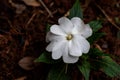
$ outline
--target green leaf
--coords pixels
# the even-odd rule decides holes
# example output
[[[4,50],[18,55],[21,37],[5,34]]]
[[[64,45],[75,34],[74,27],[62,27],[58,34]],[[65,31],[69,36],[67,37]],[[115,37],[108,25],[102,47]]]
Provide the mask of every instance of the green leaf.
[[[104,74],[106,74],[111,77],[114,77],[120,75],[120,65],[118,65],[114,60],[113,62],[112,57],[111,59],[109,54],[105,54],[105,53],[95,48],[94,48],[90,50],[89,55],[92,67],[91,65],[91,68],[95,70],[100,69],[104,70],[102,71],[106,73]]]
[[[99,57],[101,60],[101,57],[105,56],[109,56],[110,55],[103,52],[96,48],[91,48],[88,54],[91,62],[90,62],[92,66],[90,67],[94,70],[96,70],[100,69],[100,65],[101,66],[98,62]]]
[[[97,32],[98,30],[102,28],[102,22],[100,21],[91,21],[89,24],[93,31],[93,32]]]
[[[78,67],[81,72],[85,78],[85,80],[89,80],[90,68],[90,63],[86,61],[85,61],[81,64],[83,65],[78,65]]]
[[[104,73],[111,77],[114,77],[120,75],[120,65],[118,65],[114,60],[113,62],[112,57],[111,59],[109,54],[105,54],[105,53],[95,48],[93,49],[91,49],[89,53],[90,60],[91,62],[91,66],[92,64],[91,68],[95,70],[102,69],[103,72],[106,72]]]
[[[96,71],[100,69],[101,67],[99,66],[101,66],[99,62],[99,58],[100,59],[105,56],[110,56],[110,55],[103,52],[96,48],[91,48],[88,54],[89,56],[89,60],[92,62],[90,62],[92,66],[91,65],[91,69],[96,70]]]
[[[106,74],[111,77],[119,76],[120,74],[120,65],[119,65],[108,56],[104,56],[99,63],[100,63],[101,67],[105,73]]]
[[[91,44],[92,44],[97,40],[106,34],[104,33],[93,33],[93,35],[87,39],[90,43]]]
[[[46,32],[49,32],[50,30],[50,26],[52,25],[48,24],[47,23]]]
[[[66,69],[66,65],[68,64],[65,65],[61,63],[62,64],[59,64],[53,65],[49,72],[47,80],[70,80],[70,77],[68,73],[65,73]]]
[[[70,10],[70,15],[68,16],[71,20],[72,17],[76,17],[83,18],[82,9],[81,9],[79,0],[76,0],[76,1],[73,6]]]
[[[93,58],[105,56],[110,56],[110,55],[103,52],[96,48],[91,48],[88,54],[91,58]]]
[[[117,33],[117,38],[120,39],[120,29]]]
[[[53,60],[51,57],[51,53],[45,52],[41,54],[35,61],[36,62],[41,62],[49,64],[53,64],[61,61],[59,60]]]

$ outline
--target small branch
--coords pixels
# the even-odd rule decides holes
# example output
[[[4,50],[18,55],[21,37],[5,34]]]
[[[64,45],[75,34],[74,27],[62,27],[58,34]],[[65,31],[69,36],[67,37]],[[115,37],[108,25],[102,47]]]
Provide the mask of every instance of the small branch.
[[[33,14],[29,20],[28,21],[26,25],[25,26],[26,29],[28,26],[34,18],[36,15],[36,13],[33,13]]]
[[[112,18],[109,17],[111,16],[108,16],[106,12],[97,4],[95,4],[101,11],[105,16],[110,23],[119,30],[120,30],[120,27],[115,24]]]
[[[97,44],[95,44],[95,47],[101,51],[103,51],[101,47]]]
[[[47,7],[42,0],[39,0],[40,2],[49,14],[52,18],[53,17],[52,13]]]

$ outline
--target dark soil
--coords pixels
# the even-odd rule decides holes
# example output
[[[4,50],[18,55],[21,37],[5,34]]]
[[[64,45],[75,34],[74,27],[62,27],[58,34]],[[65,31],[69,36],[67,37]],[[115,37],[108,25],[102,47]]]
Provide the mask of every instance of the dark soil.
[[[58,18],[63,17],[72,6],[74,4],[75,0],[43,0],[44,2],[52,13],[53,17],[51,17],[43,6],[41,5],[37,7],[33,6],[30,6],[26,4],[21,0],[12,0],[12,3],[10,2],[11,0],[0,0],[0,80],[45,80],[46,77],[49,70],[49,65],[41,63],[33,64],[33,68],[29,70],[24,69],[19,66],[18,63],[21,59],[27,56],[34,58],[37,58],[44,50],[47,44],[46,45],[45,39],[46,31],[46,27],[47,23],[52,24],[57,23]],[[96,42],[94,45],[98,48],[105,52],[116,56],[117,54],[118,58],[113,59],[116,60],[119,64],[120,62],[120,34],[118,37],[118,32],[120,33],[120,4],[120,0],[80,0],[84,15],[84,21],[87,23],[93,20],[102,20],[103,22],[103,28],[99,31],[107,33],[106,34],[106,35]],[[120,80],[116,78],[112,78],[112,79],[108,77],[104,74],[100,72],[92,72],[91,75],[91,80],[100,80],[104,79],[109,80]],[[76,70],[72,72],[74,73],[73,78],[72,80],[83,80],[83,78],[81,78],[81,74]],[[17,7],[14,5],[22,5],[22,7]]]

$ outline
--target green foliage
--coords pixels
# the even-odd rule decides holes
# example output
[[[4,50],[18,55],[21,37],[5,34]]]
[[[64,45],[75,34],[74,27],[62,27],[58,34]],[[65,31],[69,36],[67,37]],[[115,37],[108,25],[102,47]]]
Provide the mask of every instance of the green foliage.
[[[87,39],[90,43],[91,44],[92,44],[100,38],[106,34],[104,33],[93,33],[92,36]]]
[[[79,0],[76,0],[75,4],[73,6],[70,10],[70,15],[68,16],[71,20],[72,17],[76,17],[83,18],[82,9],[81,9]]]
[[[114,77],[119,75],[120,73],[120,65],[119,65],[113,60],[112,59],[110,56],[111,55],[106,54],[99,50],[95,48],[93,49],[91,49],[89,53],[90,58],[91,62],[91,66],[92,64],[91,68],[95,70],[102,69],[103,72],[105,72],[105,74],[111,77]]]
[[[45,52],[41,54],[35,61],[36,62],[41,62],[49,64],[52,64],[60,62],[60,60],[53,60],[51,57],[51,53]]]
[[[120,39],[120,29],[117,33],[117,38]]]
[[[85,78],[85,80],[89,80],[90,68],[90,63],[86,61],[84,61],[83,60],[82,65],[78,65],[78,67],[80,71],[83,75]]]
[[[93,31],[93,33],[97,32],[98,30],[102,28],[102,22],[100,21],[91,21],[89,24]]]
[[[89,24],[93,31],[93,32],[92,36],[88,38],[88,40],[90,43],[91,44],[95,43],[93,42],[95,41],[102,37],[102,36],[106,34],[104,33],[98,33],[97,31],[101,29],[102,27],[102,22],[100,21],[91,21]]]
[[[50,30],[51,25],[49,24],[47,24],[46,31],[47,32],[51,31]]]
[[[89,56],[90,57],[94,59],[94,58],[99,57],[106,56],[110,56],[110,55],[103,52],[96,48],[91,48],[88,54]]]
[[[49,72],[47,80],[70,80],[70,75],[69,77],[68,73],[64,72],[66,71],[66,67],[67,63],[66,65],[61,63],[62,64],[59,64],[53,65]]]
[[[90,71],[93,70],[102,70],[107,75],[111,77],[118,76],[120,73],[120,65],[119,65],[114,61],[110,57],[110,55],[106,54],[103,52],[95,48],[91,48],[88,54],[85,54],[80,57],[81,59],[81,64],[77,63],[76,63],[79,70],[83,75],[85,78],[85,80],[89,80]],[[45,52],[41,54],[35,61],[36,62],[41,62],[49,64],[52,64],[52,66],[48,74],[47,80],[69,80],[71,79],[69,73],[66,73],[66,65],[62,63],[60,63],[61,61],[61,59],[57,60],[53,60],[51,57],[51,53]],[[93,44],[94,42],[95,41],[102,37],[102,36],[106,34],[104,33],[99,33],[98,30],[100,30],[102,27],[102,22],[100,21],[91,21],[89,24],[93,31],[93,32],[92,36],[88,38],[88,42],[89,40],[90,44]],[[70,10],[70,15],[68,16],[69,18],[76,17],[83,18],[82,9],[81,9],[79,0],[76,0],[75,4],[73,6]],[[47,25],[46,30],[47,33],[50,29],[50,25]],[[119,38],[120,34],[118,31],[118,36]]]
[[[96,70],[98,71],[101,67],[100,68],[101,64],[98,63],[100,57],[101,60],[101,57],[105,56],[109,56],[109,55],[104,53],[96,48],[91,48],[88,54],[85,54],[81,56],[81,60],[82,64],[80,65],[78,65],[78,67],[80,71],[83,75],[85,78],[85,80],[89,80],[89,77],[91,69]]]
[[[98,62],[100,58],[101,60],[101,57],[105,56],[109,56],[109,54],[106,54],[99,50],[100,49],[95,48],[91,48],[88,54],[89,55],[89,59],[91,62],[89,63],[93,66],[90,67],[94,70],[98,71],[100,68],[100,64]]]
[[[103,70],[103,72],[106,72],[104,73],[111,77],[114,77],[120,75],[120,65],[119,65],[108,56],[104,56],[99,62],[101,66],[101,67]]]

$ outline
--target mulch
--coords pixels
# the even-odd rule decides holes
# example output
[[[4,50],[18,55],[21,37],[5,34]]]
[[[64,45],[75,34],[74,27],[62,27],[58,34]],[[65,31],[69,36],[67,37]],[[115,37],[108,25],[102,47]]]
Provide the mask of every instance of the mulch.
[[[72,6],[74,4],[75,0],[43,0],[43,1],[47,6],[52,13],[53,17],[48,13],[45,8],[41,5],[37,7],[28,5],[26,4],[21,0],[13,0],[12,1],[12,3],[8,2],[12,0],[9,0],[1,0],[0,3],[0,66],[0,80],[45,80],[46,77],[49,70],[49,65],[42,63],[33,64],[34,68],[30,70],[26,70],[20,67],[18,63],[21,59],[27,56],[35,58],[39,57],[40,54],[44,51],[47,44],[45,41],[47,23],[52,24],[58,23],[57,22],[58,18],[59,18],[65,15]],[[93,20],[101,20],[103,21],[102,26],[103,24],[103,28],[99,31],[101,32],[105,32],[107,34],[95,43],[95,44],[98,49],[98,46],[101,50],[109,54],[115,55],[116,56],[117,54],[118,58],[117,59],[113,57],[116,62],[120,63],[119,55],[120,57],[120,37],[119,39],[118,34],[120,31],[120,0],[80,0],[83,11],[84,19],[85,23],[87,23]],[[96,72],[92,71],[90,79],[93,80],[109,79],[110,80],[118,80],[120,79],[114,78],[111,79],[104,74],[100,72]],[[75,69],[73,72],[75,73],[72,80],[79,80],[80,78],[83,80],[83,78],[79,72]],[[22,5],[22,7],[17,8],[19,7],[13,6],[16,5]]]

